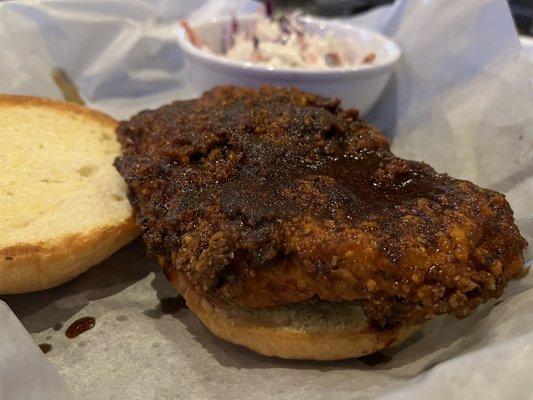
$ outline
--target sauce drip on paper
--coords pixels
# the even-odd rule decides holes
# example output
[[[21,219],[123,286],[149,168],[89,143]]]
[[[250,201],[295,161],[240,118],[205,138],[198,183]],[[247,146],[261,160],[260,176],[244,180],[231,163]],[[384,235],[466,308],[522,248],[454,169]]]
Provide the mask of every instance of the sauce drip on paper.
[[[52,345],[48,343],[43,343],[39,344],[39,347],[44,354],[48,353],[52,348]]]
[[[95,317],[83,317],[73,322],[68,328],[65,333],[66,337],[73,339],[85,332],[93,328],[95,324]]]

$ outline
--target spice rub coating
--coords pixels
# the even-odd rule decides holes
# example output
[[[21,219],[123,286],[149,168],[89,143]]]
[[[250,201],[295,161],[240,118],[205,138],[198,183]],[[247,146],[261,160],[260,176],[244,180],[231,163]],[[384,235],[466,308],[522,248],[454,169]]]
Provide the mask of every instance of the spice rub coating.
[[[443,312],[464,318],[489,298],[500,296],[508,280],[520,273],[523,266],[522,251],[526,244],[514,223],[512,211],[503,195],[436,172],[427,164],[397,158],[389,151],[389,143],[379,130],[360,119],[356,110],[343,110],[337,100],[288,89],[264,86],[258,90],[228,86],[215,88],[196,100],[178,101],[153,111],[145,111],[118,126],[118,135],[125,153],[115,163],[130,188],[129,196],[149,250],[160,262],[169,278],[177,271],[185,275],[197,291],[216,301],[251,307],[263,307],[310,301],[360,301],[367,317],[382,327],[419,323]]]

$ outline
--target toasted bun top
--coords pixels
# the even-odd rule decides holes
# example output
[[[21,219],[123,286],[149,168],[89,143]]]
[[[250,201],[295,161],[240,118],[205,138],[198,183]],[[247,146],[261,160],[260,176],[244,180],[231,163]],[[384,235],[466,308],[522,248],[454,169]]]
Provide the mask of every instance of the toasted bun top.
[[[104,114],[75,104],[24,96],[0,95],[0,221],[0,292],[35,290],[53,285],[76,275],[115,250],[137,234],[132,217],[132,209],[126,197],[126,185],[112,164],[119,152],[120,148],[115,136],[116,121]],[[68,260],[70,267],[63,265],[68,271],[60,271],[47,265],[53,257],[55,263]],[[37,273],[30,268],[38,262],[43,264]],[[30,272],[40,274],[39,283],[31,278]]]

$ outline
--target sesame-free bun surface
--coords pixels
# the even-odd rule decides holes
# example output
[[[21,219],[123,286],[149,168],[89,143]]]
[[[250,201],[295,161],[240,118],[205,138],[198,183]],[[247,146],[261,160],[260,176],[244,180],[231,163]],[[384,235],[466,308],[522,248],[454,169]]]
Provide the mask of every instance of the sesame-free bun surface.
[[[407,326],[391,331],[377,331],[370,328],[360,306],[355,303],[337,303],[297,304],[267,308],[247,308],[232,306],[218,306],[195,291],[184,276],[174,271],[169,278],[186,300],[188,306],[212,333],[232,343],[246,347],[260,354],[288,359],[335,360],[358,357],[400,344],[420,329],[422,325]]]
[[[25,96],[0,95],[0,222],[0,293],[19,293],[39,290],[58,285],[76,276],[102,261],[137,236],[138,232],[126,194],[126,186],[112,163],[121,150],[115,135],[116,122],[109,116],[74,104]]]

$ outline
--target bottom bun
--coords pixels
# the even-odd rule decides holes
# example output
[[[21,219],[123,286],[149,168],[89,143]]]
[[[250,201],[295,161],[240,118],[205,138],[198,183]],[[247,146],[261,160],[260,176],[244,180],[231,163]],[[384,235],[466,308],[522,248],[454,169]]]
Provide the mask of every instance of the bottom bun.
[[[180,273],[173,271],[170,278],[185,299],[189,308],[195,313],[209,330],[221,338],[238,345],[246,347],[260,354],[288,359],[335,360],[358,357],[400,344],[420,329],[422,325],[404,326],[393,330],[379,331],[371,328],[360,307],[356,302],[348,303],[320,303],[296,304],[266,308],[248,308],[233,306],[222,306],[216,305],[194,291],[187,279]]]

